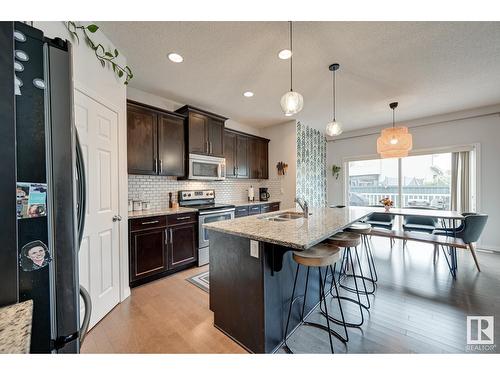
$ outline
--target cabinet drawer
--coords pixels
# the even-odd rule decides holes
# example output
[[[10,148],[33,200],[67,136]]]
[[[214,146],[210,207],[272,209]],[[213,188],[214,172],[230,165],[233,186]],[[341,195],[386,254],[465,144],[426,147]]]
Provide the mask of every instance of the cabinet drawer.
[[[166,226],[166,217],[164,216],[152,216],[154,217],[149,217],[133,219],[130,220],[130,231],[135,231]]]
[[[269,211],[279,211],[280,209],[280,203],[278,202],[274,203],[271,204],[271,210]]]
[[[235,208],[235,217],[239,217],[248,216],[249,214],[249,207],[247,206],[239,206]]]
[[[261,213],[264,213],[271,212],[271,204],[265,204],[261,205]]]
[[[197,221],[197,213],[195,212],[190,212],[188,213],[179,214],[173,215],[168,215],[167,218],[167,223],[170,227],[170,225],[183,224],[185,223]]]
[[[253,215],[262,213],[261,212],[261,206],[259,205],[251,205],[253,206],[249,206],[249,211],[248,215]]]

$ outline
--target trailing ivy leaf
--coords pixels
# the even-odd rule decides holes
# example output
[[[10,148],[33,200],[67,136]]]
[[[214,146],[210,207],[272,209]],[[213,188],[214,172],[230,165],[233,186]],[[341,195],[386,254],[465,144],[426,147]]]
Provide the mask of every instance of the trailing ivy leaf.
[[[113,55],[109,52],[105,52],[105,55],[108,57],[113,57]]]
[[[118,76],[121,78],[123,75],[124,74],[122,70],[119,70],[118,72]]]
[[[119,54],[118,50],[115,48],[114,53],[114,54],[116,58]]]
[[[116,72],[116,64],[112,62],[112,67],[114,72]]]
[[[101,64],[104,69],[105,66],[105,61],[104,60],[100,60]]]
[[[95,24],[91,24],[92,25],[88,25],[86,28],[89,32],[94,33],[100,28],[96,25]]]

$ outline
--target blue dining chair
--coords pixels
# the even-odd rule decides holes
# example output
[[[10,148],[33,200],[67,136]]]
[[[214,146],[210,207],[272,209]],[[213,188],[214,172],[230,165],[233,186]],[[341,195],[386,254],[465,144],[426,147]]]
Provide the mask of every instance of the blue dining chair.
[[[480,268],[475,251],[475,247],[474,243],[478,241],[486,225],[488,219],[488,215],[484,214],[480,214],[474,213],[465,216],[462,224],[454,230],[452,229],[446,229],[440,228],[435,230],[432,234],[451,236],[455,235],[455,237],[460,238],[467,244],[472,255],[476,266],[479,272]]]
[[[404,231],[410,231],[421,232],[425,233],[432,234],[436,227],[439,219],[433,217],[412,215],[414,216],[405,216],[403,222],[402,226]],[[403,247],[405,247],[407,243],[407,240],[403,240]],[[434,250],[437,251],[437,248]]]
[[[395,216],[394,214],[386,213],[380,213],[374,212],[367,216],[363,221],[364,222],[369,224],[373,227],[383,228],[388,230],[392,230],[394,222]],[[390,236],[390,245],[392,249],[394,243],[394,239]]]
[[[406,231],[411,231],[422,232],[431,234],[436,228],[438,222],[437,218],[424,216],[405,216],[403,223],[403,229]]]

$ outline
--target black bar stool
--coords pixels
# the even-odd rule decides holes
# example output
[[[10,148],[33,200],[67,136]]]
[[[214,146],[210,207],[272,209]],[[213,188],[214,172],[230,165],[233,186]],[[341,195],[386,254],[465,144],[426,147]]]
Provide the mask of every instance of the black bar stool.
[[[326,326],[320,323],[305,321],[304,316],[309,278],[309,272],[311,267],[317,267],[319,272],[319,278],[318,278],[320,294],[320,306],[323,311],[323,307],[327,317],[329,316],[327,306],[325,289],[325,285],[322,273],[322,267],[330,267],[340,259],[340,248],[328,242],[323,242],[303,251],[293,251],[293,258],[297,265],[292,292],[285,330],[284,344],[283,349],[288,353],[293,353],[287,343],[287,337],[292,308],[294,302],[298,276],[301,265],[307,267],[306,276],[305,287],[299,325],[305,325],[315,327],[327,331],[329,335],[329,340],[331,352],[334,353],[332,334],[343,342],[347,342],[342,336],[330,328],[330,319],[326,319]],[[340,304],[340,300],[338,300],[340,310],[343,319],[342,307]]]
[[[371,225],[367,223],[363,223],[359,222],[353,224],[349,227],[345,229],[345,231],[359,234],[361,236],[362,248],[365,252],[366,257],[368,265],[368,269],[370,276],[364,276],[364,279],[370,283],[371,283],[371,290],[368,291],[368,294],[372,294],[375,292],[376,284],[378,277],[375,264],[370,242],[368,237],[370,234],[372,229]]]
[[[337,296],[338,299],[356,303],[359,307],[361,322],[346,322],[343,318],[342,321],[330,316],[329,320],[335,323],[351,327],[361,327],[364,322],[364,316],[363,309],[368,310],[370,307],[370,301],[368,297],[368,292],[357,249],[361,242],[361,235],[353,232],[339,232],[332,236],[327,240],[329,243],[344,249],[338,275],[339,286],[347,290],[356,294],[356,299],[345,296]],[[332,288],[336,286],[334,281],[336,268],[335,266],[330,268],[332,280],[332,284],[330,287],[330,294],[333,296]],[[352,277],[354,284],[354,289],[346,285],[342,284],[342,278]],[[365,295],[366,303],[361,302],[361,295]],[[358,279],[362,280],[362,289],[358,284]],[[353,258],[351,248],[354,248],[355,260]],[[359,274],[356,273],[356,264],[359,271]],[[346,273],[349,269],[352,274]],[[325,311],[322,315],[327,315]]]

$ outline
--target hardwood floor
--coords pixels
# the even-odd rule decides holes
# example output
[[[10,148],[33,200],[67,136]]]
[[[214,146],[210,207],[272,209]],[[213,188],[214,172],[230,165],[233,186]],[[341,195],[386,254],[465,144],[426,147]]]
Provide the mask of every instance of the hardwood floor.
[[[483,270],[478,274],[471,254],[463,250],[458,250],[458,273],[455,281],[451,278],[442,252],[435,265],[433,246],[409,241],[408,246],[403,250],[401,241],[397,241],[392,251],[388,239],[374,238],[374,253],[379,279],[375,293],[370,299],[372,306],[365,318],[365,322],[361,329],[352,328],[348,329],[349,341],[346,346],[334,338],[335,353],[462,353],[473,352],[466,349],[466,315],[494,316],[498,326],[500,319],[500,254],[477,253]],[[308,326],[300,326],[287,341],[293,351],[299,353],[328,353],[330,349],[327,332]],[[343,302],[343,309],[347,321],[359,321],[360,317],[359,309],[354,304]],[[306,319],[325,324],[325,320],[317,309]],[[340,318],[340,312],[336,301],[329,301],[328,310]],[[497,326],[495,333],[495,343],[500,343],[500,330]],[[343,333],[342,327],[333,325],[336,332]],[[340,295],[353,295],[342,289]],[[499,353],[500,349],[496,346],[492,353]]]
[[[213,314],[208,307],[208,294],[184,279],[209,269],[207,265],[200,268],[194,268],[132,289],[132,296],[116,307],[100,322],[90,331],[82,347],[82,353],[246,353],[246,351],[213,326]]]
[[[374,252],[379,278],[376,294],[370,297],[372,307],[361,329],[349,329],[349,341],[346,347],[334,338],[335,353],[466,353],[466,315],[494,316],[500,326],[500,254],[477,253],[482,272],[478,273],[469,252],[458,250],[458,275],[455,281],[451,278],[442,253],[436,265],[433,261],[433,246],[410,242],[404,251],[399,240],[391,251],[387,239],[373,238]],[[206,266],[188,270],[160,280],[132,289],[132,296],[119,305],[90,331],[82,348],[82,353],[246,353],[243,349],[213,326],[213,314],[208,307],[208,294],[186,281],[188,277],[207,270]],[[328,335],[323,331],[307,326],[303,326],[296,330],[289,340],[290,348],[299,353],[329,353]],[[352,320],[359,316],[359,311],[351,304],[344,304],[345,315]],[[308,318],[314,321],[322,321],[319,313],[315,312]],[[495,329],[495,343],[500,343],[500,328]],[[335,302],[329,305],[329,311],[339,312]],[[498,347],[493,352],[500,352]]]

